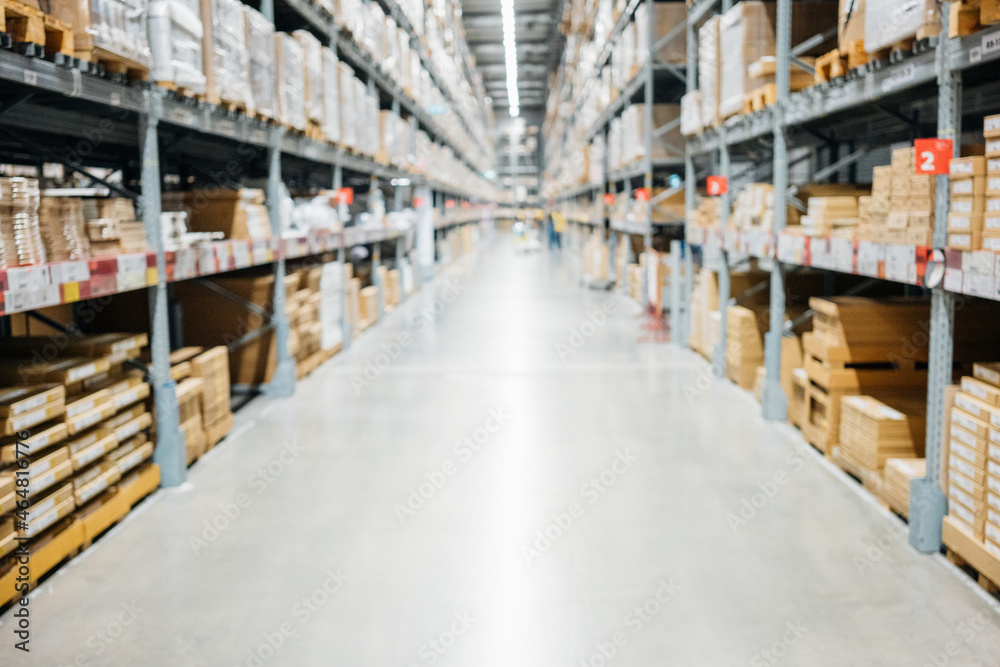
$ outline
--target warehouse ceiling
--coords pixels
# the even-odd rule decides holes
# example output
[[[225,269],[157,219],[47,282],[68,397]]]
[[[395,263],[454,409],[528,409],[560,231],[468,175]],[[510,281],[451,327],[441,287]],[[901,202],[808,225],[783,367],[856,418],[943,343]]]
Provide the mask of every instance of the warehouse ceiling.
[[[521,110],[531,117],[544,110],[549,75],[557,66],[564,40],[558,29],[565,0],[514,0],[515,32],[517,49],[518,89]],[[507,79],[500,0],[464,0],[462,4],[463,22],[468,42],[483,78],[483,82],[499,118],[506,117],[508,108]]]

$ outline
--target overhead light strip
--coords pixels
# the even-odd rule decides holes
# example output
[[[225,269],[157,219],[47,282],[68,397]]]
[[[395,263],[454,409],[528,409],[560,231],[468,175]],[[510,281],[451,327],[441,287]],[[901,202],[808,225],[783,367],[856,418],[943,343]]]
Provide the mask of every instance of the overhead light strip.
[[[519,117],[520,103],[518,89],[517,58],[517,49],[515,31],[515,13],[512,0],[501,0],[501,9],[503,29],[503,39],[506,68],[506,83],[509,105],[509,112],[511,117]]]

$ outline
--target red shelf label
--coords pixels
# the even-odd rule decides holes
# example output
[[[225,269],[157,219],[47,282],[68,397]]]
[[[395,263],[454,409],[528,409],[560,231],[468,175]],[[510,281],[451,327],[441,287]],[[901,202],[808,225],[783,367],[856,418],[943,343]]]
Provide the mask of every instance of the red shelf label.
[[[709,196],[720,196],[728,193],[728,178],[721,176],[708,176],[707,181],[707,191]]]
[[[954,148],[953,139],[917,139],[914,144],[915,148],[915,169],[917,175],[948,175]]]

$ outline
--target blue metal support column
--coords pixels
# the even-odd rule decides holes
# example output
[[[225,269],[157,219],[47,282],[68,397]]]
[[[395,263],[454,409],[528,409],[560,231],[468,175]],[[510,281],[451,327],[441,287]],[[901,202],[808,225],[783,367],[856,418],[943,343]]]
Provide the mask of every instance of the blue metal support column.
[[[416,190],[417,205],[416,210],[416,240],[417,262],[414,273],[419,275],[419,284],[430,281],[434,278],[435,266],[435,244],[432,205],[433,192],[426,186],[422,186]]]
[[[147,92],[148,113],[139,117],[139,128],[142,151],[141,177],[142,181],[142,217],[149,245],[155,250],[157,265],[157,284],[147,289],[150,304],[152,365],[149,379],[154,393],[157,440],[152,458],[160,469],[161,484],[166,487],[180,486],[186,479],[186,445],[180,430],[176,383],[171,377],[167,279],[165,254],[161,226],[161,178],[158,147],[158,125],[162,110],[162,101],[156,90]]]
[[[773,229],[776,235],[785,228],[787,221],[787,207],[784,194],[788,191],[789,171],[787,141],[784,113],[790,97],[790,73],[792,0],[777,0],[777,53],[776,64],[777,103],[771,107],[773,118],[774,152],[773,182],[775,195]],[[787,399],[781,385],[781,363],[785,313],[785,283],[784,268],[781,262],[775,259],[772,266],[770,290],[770,326],[765,338],[765,379],[762,391],[762,413],[765,419],[777,421],[787,420]]]
[[[696,26],[689,10],[686,25],[687,73],[686,89],[688,93],[698,90],[698,46]],[[693,154],[687,141],[685,147],[685,175],[684,179],[685,195],[685,207],[686,221],[691,218],[697,206],[697,181]],[[688,337],[675,328],[673,310],[678,307],[676,303],[672,306],[671,321],[671,339],[677,344],[683,347],[688,347]],[[679,274],[674,272],[672,267],[671,284],[671,293],[675,293],[673,283],[679,281]],[[693,276],[689,276],[689,281],[693,283]],[[692,254],[689,247],[687,255]],[[676,263],[679,270],[680,261]],[[671,255],[675,251],[671,247]],[[693,272],[693,260],[691,264]],[[676,293],[680,293],[679,288]]]
[[[347,282],[344,271],[347,261],[346,237],[342,230],[339,236],[337,260],[341,273],[341,313],[342,349],[346,351],[351,347],[352,332],[347,310]],[[339,163],[334,165],[333,178],[333,189],[338,192],[343,186],[343,178],[342,167]],[[341,203],[338,196],[337,216],[342,228],[345,216],[347,204]]]
[[[286,267],[283,248],[280,243],[282,234],[281,215],[281,148],[285,131],[282,127],[271,128],[271,144],[268,150],[269,166],[267,200],[268,212],[273,236],[279,239],[279,250],[275,262],[275,276],[272,311],[272,322],[275,332],[277,359],[276,367],[270,382],[263,386],[263,391],[266,395],[278,397],[288,397],[294,394],[296,378],[296,365],[290,354],[289,347],[290,329],[286,309],[285,279],[286,275]]]
[[[728,309],[730,297],[730,284],[729,257],[725,245],[725,231],[728,227],[730,219],[731,201],[728,187],[726,192],[721,196],[720,221],[720,227],[723,233],[722,243],[720,245],[720,262],[718,274],[718,301],[720,317],[720,323],[719,344],[713,352],[713,364],[717,370],[725,371],[727,367],[728,343]],[[720,129],[720,142],[719,155],[721,175],[728,181],[731,176],[731,164],[730,153],[724,125]]]
[[[670,270],[671,274],[670,285],[671,304],[670,313],[670,319],[671,339],[684,347],[686,338],[682,334],[682,318],[680,304],[682,298],[681,271],[682,263],[681,256],[684,243],[676,239],[670,242]]]
[[[945,390],[952,378],[955,296],[939,287],[932,290],[928,374],[928,394],[925,449],[926,473],[924,479],[912,479],[910,489],[909,522],[910,527],[909,544],[922,553],[937,553],[941,545],[942,521],[947,511],[947,499],[941,486],[942,446]],[[950,40],[941,38],[937,47],[936,62],[939,88],[938,107],[938,138],[954,140],[954,158],[959,156],[961,129],[961,75],[950,68]],[[934,247],[943,249],[947,244],[947,223],[950,201],[949,176],[937,176],[935,221],[933,237]],[[942,6],[942,35],[947,35],[949,30],[949,3]]]
[[[385,302],[384,299],[384,286],[378,270],[381,265],[381,242],[377,241],[373,244],[372,253],[372,281],[377,290],[377,308],[379,320],[383,319]],[[378,179],[375,175],[371,175],[369,181],[369,210],[371,213],[371,203],[374,198],[373,196],[378,188]]]

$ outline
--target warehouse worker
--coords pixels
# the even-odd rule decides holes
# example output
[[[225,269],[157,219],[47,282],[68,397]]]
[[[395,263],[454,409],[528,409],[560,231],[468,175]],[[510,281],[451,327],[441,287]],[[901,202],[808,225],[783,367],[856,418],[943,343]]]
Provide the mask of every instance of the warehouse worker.
[[[557,246],[561,251],[561,243],[562,233],[566,230],[567,224],[565,216],[558,212],[551,213],[552,223],[550,230],[549,248],[551,249],[553,245]]]

